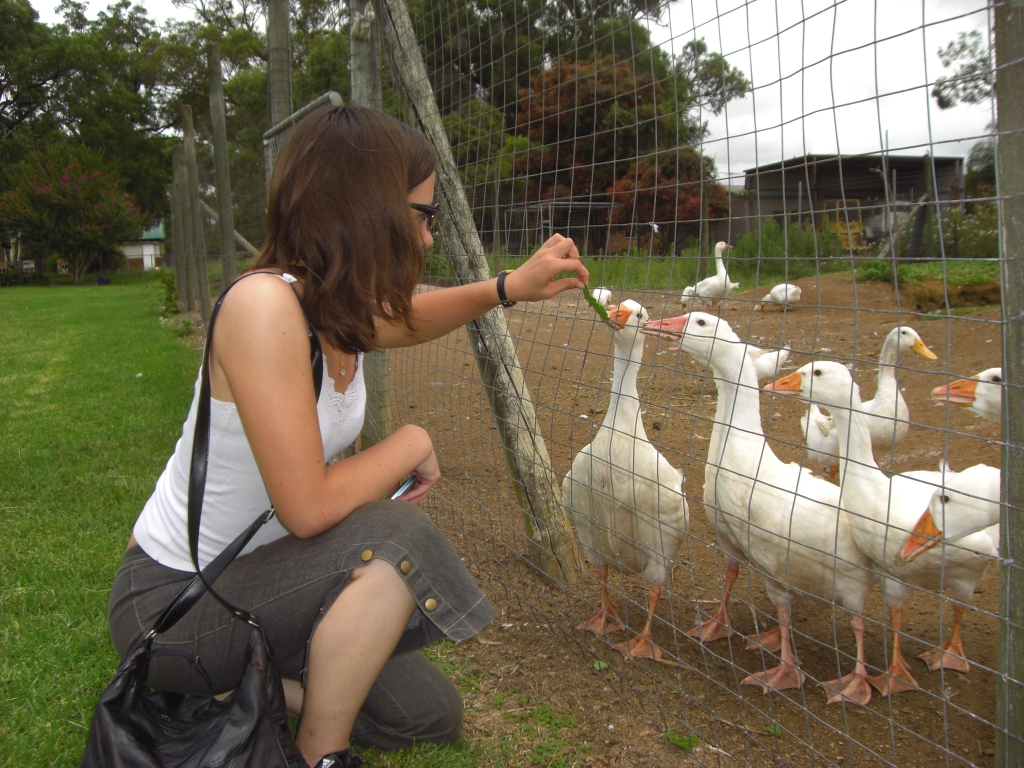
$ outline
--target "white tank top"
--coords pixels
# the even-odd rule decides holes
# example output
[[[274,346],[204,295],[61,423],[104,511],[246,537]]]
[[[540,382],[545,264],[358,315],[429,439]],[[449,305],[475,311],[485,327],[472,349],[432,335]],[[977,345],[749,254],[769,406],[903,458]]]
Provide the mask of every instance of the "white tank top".
[[[211,399],[211,423],[209,461],[198,549],[200,564],[203,568],[270,506],[270,500],[251,449],[244,433],[235,404]],[[187,520],[188,480],[199,395],[200,380],[197,376],[190,411],[175,449],[134,527],[133,533],[138,543],[149,556],[163,565],[177,570],[194,571],[188,547]],[[362,429],[366,397],[361,353],[357,358],[355,376],[343,394],[336,393],[333,379],[327,373],[325,356],[323,383],[317,409],[325,463],[352,444]],[[245,548],[242,554],[289,534],[275,517],[262,526]]]

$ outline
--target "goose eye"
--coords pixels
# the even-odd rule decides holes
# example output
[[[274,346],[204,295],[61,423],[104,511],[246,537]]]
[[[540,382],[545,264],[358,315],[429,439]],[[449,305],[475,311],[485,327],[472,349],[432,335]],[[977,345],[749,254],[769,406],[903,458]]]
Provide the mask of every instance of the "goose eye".
[[[702,327],[706,326],[706,321],[699,319],[697,322],[698,325]]]
[[[820,377],[822,374],[822,370],[820,369],[815,369],[814,371],[814,375]]]
[[[1001,383],[1002,381],[1001,377],[999,376],[995,376],[990,380],[994,383]]]
[[[948,495],[944,495],[943,494],[942,499],[943,504],[947,504],[950,503],[950,498]]]

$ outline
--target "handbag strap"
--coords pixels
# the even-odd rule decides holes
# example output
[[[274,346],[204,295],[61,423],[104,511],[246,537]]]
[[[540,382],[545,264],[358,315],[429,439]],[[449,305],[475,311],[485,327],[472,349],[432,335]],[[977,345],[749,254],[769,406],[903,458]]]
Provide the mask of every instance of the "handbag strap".
[[[204,568],[200,570],[198,556],[198,542],[209,455],[211,411],[211,392],[209,364],[214,324],[226,294],[239,281],[255,274],[271,274],[280,277],[276,272],[260,271],[249,273],[238,278],[222,292],[211,312],[201,368],[200,387],[189,478],[188,507],[188,529],[190,553],[197,574],[163,611],[146,637],[150,641],[157,634],[167,631],[208,591],[236,617],[258,625],[256,619],[246,612],[231,605],[213,590],[211,585],[244,548],[255,534],[274,514],[273,504]],[[319,400],[323,382],[323,354],[318,335],[312,323],[307,320],[310,345],[310,357],[316,401]]]

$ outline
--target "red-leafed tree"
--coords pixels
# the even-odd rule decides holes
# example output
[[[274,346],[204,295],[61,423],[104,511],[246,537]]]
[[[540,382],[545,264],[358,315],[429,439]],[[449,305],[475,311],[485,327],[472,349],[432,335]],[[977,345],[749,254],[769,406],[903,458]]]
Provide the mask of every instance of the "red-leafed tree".
[[[16,234],[25,244],[66,260],[75,283],[80,284],[89,268],[104,256],[118,251],[120,242],[139,236],[143,223],[139,211],[118,177],[105,170],[100,154],[85,148],[58,146],[26,157],[20,172],[15,174],[13,187],[0,197],[0,229]]]
[[[741,73],[729,66],[719,54],[708,53],[703,41],[695,41],[676,61],[655,58],[638,72],[629,63],[606,56],[575,62],[560,58],[532,79],[531,89],[521,91],[517,130],[528,137],[533,147],[517,160],[516,175],[525,181],[527,199],[580,199],[616,203],[612,222],[670,224],[701,218],[701,199],[705,202],[705,215],[720,215],[726,208],[725,190],[715,182],[715,162],[701,155],[691,146],[705,134],[707,127],[693,116],[697,105],[710,112],[719,112],[729,100],[741,95],[749,85]],[[602,216],[592,218],[592,223],[608,220]]]

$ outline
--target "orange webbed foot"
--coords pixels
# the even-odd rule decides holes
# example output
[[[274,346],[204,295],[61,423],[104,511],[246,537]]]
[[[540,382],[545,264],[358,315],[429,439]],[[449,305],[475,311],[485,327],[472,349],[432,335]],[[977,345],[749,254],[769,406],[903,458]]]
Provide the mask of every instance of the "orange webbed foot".
[[[626,659],[635,658],[649,658],[657,661],[662,659],[662,651],[656,646],[648,638],[641,635],[633,640],[621,643],[614,646]]]
[[[941,669],[947,669],[967,674],[971,668],[967,660],[961,642],[945,644],[942,648],[936,648],[931,651],[920,654],[917,658],[923,661],[927,664],[930,671],[937,671]]]
[[[781,630],[777,625],[774,629],[770,630],[746,637],[747,642],[744,650],[754,650],[763,649],[772,653],[778,653],[781,648]]]
[[[576,629],[588,631],[600,636],[605,636],[613,632],[625,631],[625,627],[617,615],[603,611],[599,611],[596,615],[586,622],[577,625]]]
[[[784,663],[776,667],[747,677],[742,680],[742,684],[760,686],[763,694],[767,694],[769,689],[776,691],[802,688],[806,676],[796,667],[790,664]]]
[[[866,676],[851,673],[837,680],[819,683],[826,691],[828,704],[832,704],[847,701],[865,706],[869,704],[872,696],[871,687]]]
[[[869,683],[878,690],[881,696],[885,697],[898,693],[914,690],[919,690],[919,686],[901,656],[890,667],[887,673],[868,678]]]
[[[728,623],[724,623],[713,617],[687,632],[687,636],[699,639],[703,643],[713,642],[731,637],[735,632]]]

